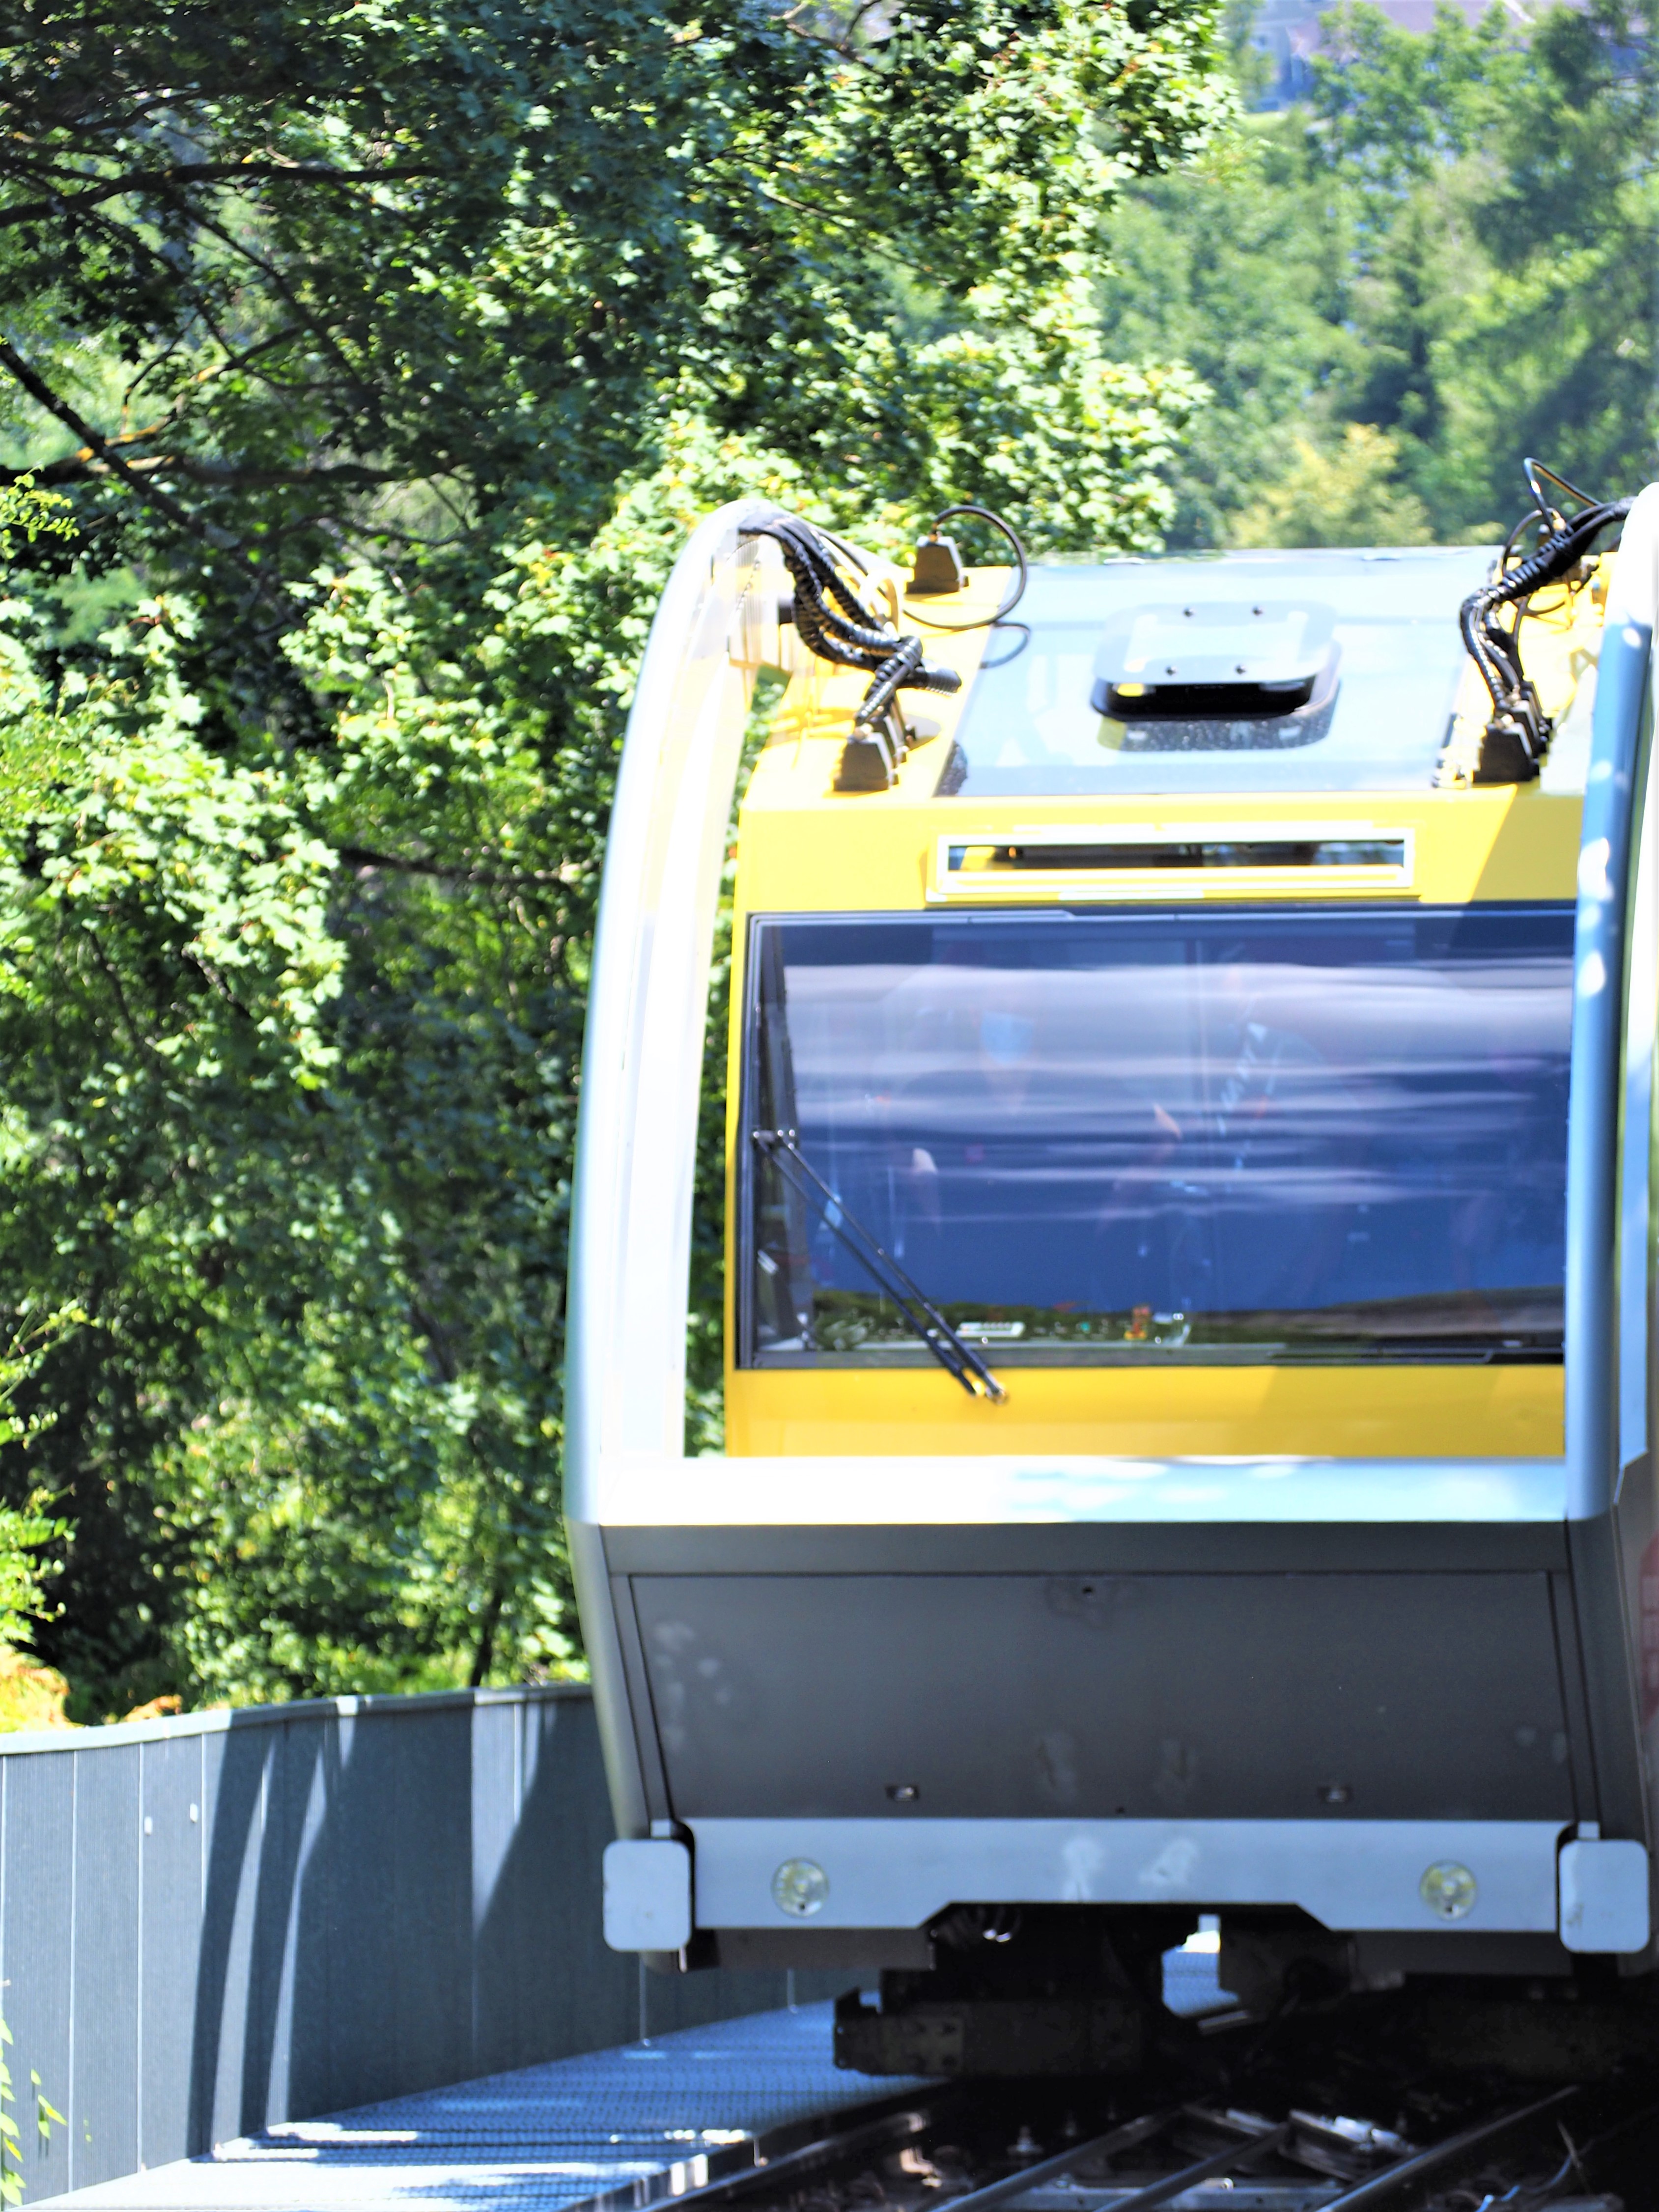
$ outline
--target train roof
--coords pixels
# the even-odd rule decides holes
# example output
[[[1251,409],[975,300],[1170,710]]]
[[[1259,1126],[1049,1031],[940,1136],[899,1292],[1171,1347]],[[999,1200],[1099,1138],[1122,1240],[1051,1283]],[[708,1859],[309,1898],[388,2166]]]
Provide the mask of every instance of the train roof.
[[[1462,547],[1339,551],[1267,551],[1035,568],[1017,618],[1029,631],[994,635],[957,727],[952,791],[968,798],[1410,790],[1433,785],[1466,655],[1455,617],[1460,602],[1487,577],[1494,548]],[[1178,647],[1183,629],[1248,645],[1254,628],[1282,652],[1317,627],[1335,647],[1334,695],[1325,714],[1188,724],[1175,732],[1102,713],[1093,672],[1115,637]]]
[[[786,629],[782,659],[791,678],[743,801],[738,899],[740,908],[830,910],[1182,894],[1478,900],[1571,896],[1593,703],[1593,674],[1613,556],[1590,562],[1571,589],[1528,608],[1524,658],[1555,732],[1540,774],[1527,783],[1480,784],[1475,772],[1490,701],[1462,638],[1460,606],[1492,573],[1495,547],[1269,550],[1033,565],[1024,595],[1006,623],[986,628],[1009,591],[1010,570],[979,568],[950,597],[915,599],[904,571],[870,562],[864,582],[962,683],[955,695],[905,690],[902,709],[921,733],[887,790],[840,789],[838,770],[867,674],[817,659]],[[1325,824],[1316,867],[1244,869],[1237,854],[1190,854],[1191,866],[1060,867],[996,852],[995,842],[1139,824],[1147,838],[1187,838],[1192,823],[1226,826]],[[1244,692],[1230,714],[1215,685],[1236,681]],[[1262,710],[1275,684],[1295,702],[1287,712]],[[1187,713],[1180,689],[1190,678],[1198,707]],[[1145,689],[1170,684],[1150,714]]]

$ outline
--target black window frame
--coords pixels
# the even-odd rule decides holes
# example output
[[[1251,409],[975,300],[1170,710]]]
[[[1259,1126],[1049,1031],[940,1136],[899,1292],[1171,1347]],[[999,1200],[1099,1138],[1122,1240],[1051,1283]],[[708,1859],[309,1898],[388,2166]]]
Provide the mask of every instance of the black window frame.
[[[895,1346],[886,1359],[837,1358],[823,1353],[763,1359],[757,1356],[755,1224],[757,1188],[757,1149],[751,1139],[763,1096],[760,1064],[763,947],[769,926],[871,926],[946,918],[928,908],[884,909],[770,909],[746,914],[735,1200],[738,1210],[731,1246],[735,1267],[733,1367],[741,1372],[862,1374],[921,1369],[931,1364],[925,1346]],[[1488,1346],[1463,1354],[1425,1349],[1417,1358],[1322,1354],[1310,1343],[1289,1351],[1211,1346],[1180,1348],[1103,1342],[1060,1356],[1016,1352],[1011,1365],[1077,1370],[1152,1365],[1158,1368],[1235,1366],[1351,1367],[1542,1365],[1561,1370],[1565,1364],[1565,1329],[1560,1350],[1510,1352]],[[1575,911],[1573,900],[1534,897],[1498,902],[1301,901],[1112,902],[1112,914],[1171,921],[1331,913],[1332,916],[1413,912],[1430,902],[1436,912],[1497,910],[1555,911],[1569,918]],[[1064,922],[1095,918],[1100,908],[1048,905],[1027,907],[999,904],[994,908],[953,910],[952,923]],[[988,1353],[994,1363],[1008,1356],[1000,1345]]]

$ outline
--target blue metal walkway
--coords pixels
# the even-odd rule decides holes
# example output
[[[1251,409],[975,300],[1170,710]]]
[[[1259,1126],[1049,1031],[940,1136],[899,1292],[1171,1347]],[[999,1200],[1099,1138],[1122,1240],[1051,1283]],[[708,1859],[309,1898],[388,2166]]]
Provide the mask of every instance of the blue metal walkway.
[[[82,2212],[406,2212],[550,2211],[616,2194],[617,2204],[644,2207],[702,2185],[749,2138],[848,2106],[903,2092],[906,2083],[839,2072],[831,2061],[831,2007],[821,2004],[743,2018],[404,2097],[322,2118],[276,2124],[257,2136],[219,2144],[212,2153],[35,2203]],[[1195,2013],[1220,2004],[1214,1954],[1173,1952],[1165,1960],[1165,1998],[1176,2011]]]
[[[479,2212],[485,2207],[546,2212],[617,2190],[641,2201],[678,2193],[709,2178],[705,2161],[752,2136],[902,2088],[834,2069],[829,2005],[759,2014],[398,2099],[324,2118],[275,2124],[256,2137],[220,2144],[210,2156],[184,2160],[36,2203],[90,2212]]]

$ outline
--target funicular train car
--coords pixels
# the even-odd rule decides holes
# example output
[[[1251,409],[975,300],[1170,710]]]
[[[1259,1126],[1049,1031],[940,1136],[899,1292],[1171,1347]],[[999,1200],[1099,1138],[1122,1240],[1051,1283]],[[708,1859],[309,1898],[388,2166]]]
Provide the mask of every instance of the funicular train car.
[[[1649,732],[1659,495],[1595,508],[1528,464],[1535,512],[1507,548],[1282,552],[1034,568],[1015,617],[1011,568],[962,570],[947,537],[897,569],[756,501],[712,514],[685,547],[657,613],[626,740],[607,860],[583,1084],[570,1319],[568,1521],[620,1839],[606,1855],[607,1936],[659,1962],[882,1970],[880,2003],[842,2002],[837,2054],[868,2071],[1061,2070],[1133,2064],[1160,1953],[1218,1914],[1224,1984],[1263,2007],[1295,1985],[1384,1988],[1415,1974],[1627,1978],[1652,1970],[1659,1604],[1654,1458],[1654,1067],[1659,863]],[[726,1450],[688,1458],[683,1415],[692,1182],[710,949],[748,706],[764,667],[789,678],[738,820],[729,1094]]]

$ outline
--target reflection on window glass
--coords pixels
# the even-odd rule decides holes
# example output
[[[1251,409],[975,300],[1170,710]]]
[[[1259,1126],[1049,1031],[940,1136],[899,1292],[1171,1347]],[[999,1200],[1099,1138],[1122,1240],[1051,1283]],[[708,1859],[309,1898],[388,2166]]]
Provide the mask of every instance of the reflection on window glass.
[[[751,940],[748,1126],[790,1129],[837,1200],[969,1335],[1013,1363],[1157,1358],[1559,1358],[1572,911],[1565,907],[1382,911],[1318,909],[757,921]],[[756,1151],[749,1163],[745,1355],[762,1364],[927,1359],[835,1230],[835,1209],[809,1206]]]

